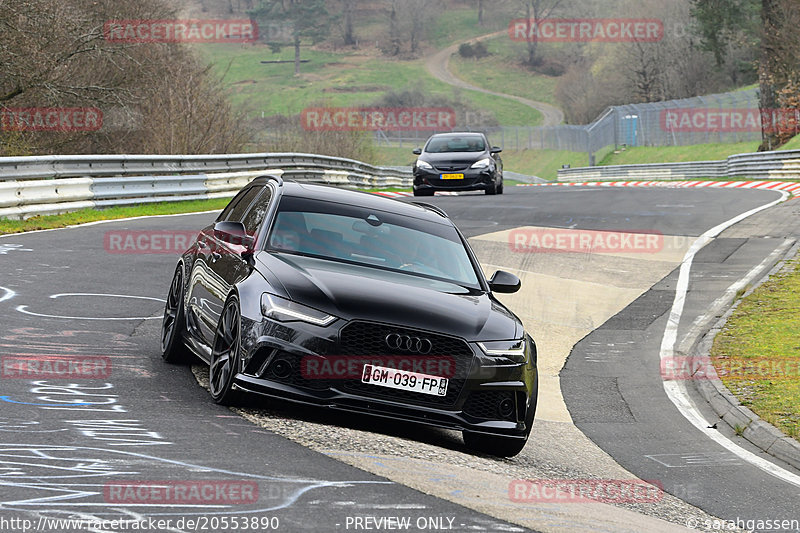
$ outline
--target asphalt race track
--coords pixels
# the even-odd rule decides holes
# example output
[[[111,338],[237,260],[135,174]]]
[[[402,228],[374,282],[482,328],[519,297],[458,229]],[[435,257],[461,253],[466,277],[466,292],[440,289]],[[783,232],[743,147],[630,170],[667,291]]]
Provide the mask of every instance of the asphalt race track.
[[[0,238],[0,354],[3,358],[0,427],[0,530],[87,531],[86,525],[49,523],[49,519],[168,520],[150,531],[326,531],[387,530],[407,523],[410,531],[673,531],[687,525],[704,529],[714,519],[800,519],[800,486],[768,473],[718,443],[720,436],[744,442],[721,427],[703,432],[692,426],[666,395],[659,370],[659,351],[678,280],[677,268],[693,239],[715,226],[780,198],[776,192],[710,189],[518,187],[501,196],[441,196],[425,199],[445,209],[470,239],[488,274],[502,266],[523,278],[523,292],[504,299],[519,314],[539,345],[543,392],[531,440],[521,456],[504,461],[467,453],[456,433],[372,421],[282,405],[263,406],[253,401],[239,411],[215,406],[202,386],[203,369],[163,364],[159,352],[160,318],[177,253],[141,248],[119,253],[110,237],[132,232],[195,232],[215,217],[213,213],[125,220]],[[768,270],[800,235],[800,203],[790,200],[745,220],[722,233],[696,256],[677,333],[679,340],[715,299],[758,264]],[[657,481],[667,493],[659,502],[618,505],[511,501],[508,485],[515,479],[635,478]],[[626,235],[647,232],[661,236],[658,249],[527,253],[508,244],[520,230],[532,234],[593,231]],[[8,361],[65,357],[91,363],[96,372],[90,377],[21,376]],[[118,487],[138,484],[163,490],[122,492]],[[213,490],[213,497],[186,498],[197,487]],[[100,530],[130,531],[124,525]],[[771,461],[796,476],[790,466]]]

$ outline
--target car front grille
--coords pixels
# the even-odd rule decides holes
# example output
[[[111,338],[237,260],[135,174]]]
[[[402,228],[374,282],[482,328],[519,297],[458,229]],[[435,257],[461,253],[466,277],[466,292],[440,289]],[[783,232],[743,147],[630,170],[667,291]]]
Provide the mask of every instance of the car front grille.
[[[470,166],[469,162],[465,164],[463,163],[453,163],[449,164],[443,164],[435,165],[435,168],[440,171],[445,172],[462,171],[467,170]]]
[[[461,339],[418,330],[368,322],[356,321],[349,324],[342,329],[340,337],[340,351],[343,356],[377,357],[384,356],[410,356],[414,358],[445,359],[455,364],[453,375],[443,376],[449,379],[446,396],[435,396],[415,392],[392,389],[363,383],[359,380],[343,380],[340,385],[343,391],[364,396],[388,399],[422,405],[449,406],[455,403],[465,384],[473,358],[473,353],[467,342]],[[391,348],[386,344],[386,337],[393,334],[431,340],[431,350],[424,355]]]

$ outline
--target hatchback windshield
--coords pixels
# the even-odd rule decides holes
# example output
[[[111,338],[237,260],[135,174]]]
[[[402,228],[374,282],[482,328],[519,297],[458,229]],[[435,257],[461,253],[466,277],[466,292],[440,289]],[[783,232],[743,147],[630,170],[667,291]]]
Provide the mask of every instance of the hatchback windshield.
[[[464,152],[483,152],[486,148],[484,141],[482,137],[473,135],[474,136],[452,137],[434,137],[428,143],[425,151],[431,153]]]
[[[376,210],[292,197],[284,197],[268,240],[267,249],[271,251],[312,256],[402,272],[414,275],[445,280],[472,287],[480,286],[475,270],[455,228],[446,224],[439,224]]]

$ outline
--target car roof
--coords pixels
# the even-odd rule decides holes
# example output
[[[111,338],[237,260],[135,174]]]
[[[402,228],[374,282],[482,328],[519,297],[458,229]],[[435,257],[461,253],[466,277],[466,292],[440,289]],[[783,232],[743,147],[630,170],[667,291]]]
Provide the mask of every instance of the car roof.
[[[431,138],[450,138],[465,137],[476,136],[481,137],[485,137],[483,133],[479,132],[451,132],[449,133],[441,133],[432,135]]]
[[[283,195],[358,206],[429,221],[438,223],[442,223],[446,220],[452,225],[445,213],[434,206],[428,206],[411,203],[402,202],[375,194],[329,186],[288,181],[283,184]]]

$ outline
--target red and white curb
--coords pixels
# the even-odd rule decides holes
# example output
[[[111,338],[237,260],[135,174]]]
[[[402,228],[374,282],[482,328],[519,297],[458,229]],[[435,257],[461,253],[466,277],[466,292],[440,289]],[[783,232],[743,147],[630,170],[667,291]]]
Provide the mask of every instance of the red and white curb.
[[[733,188],[767,190],[785,191],[795,195],[800,195],[800,182],[770,181],[697,181],[624,181],[602,182],[566,182],[535,184],[518,184],[517,187],[543,186],[620,187],[652,187],[675,188]]]

